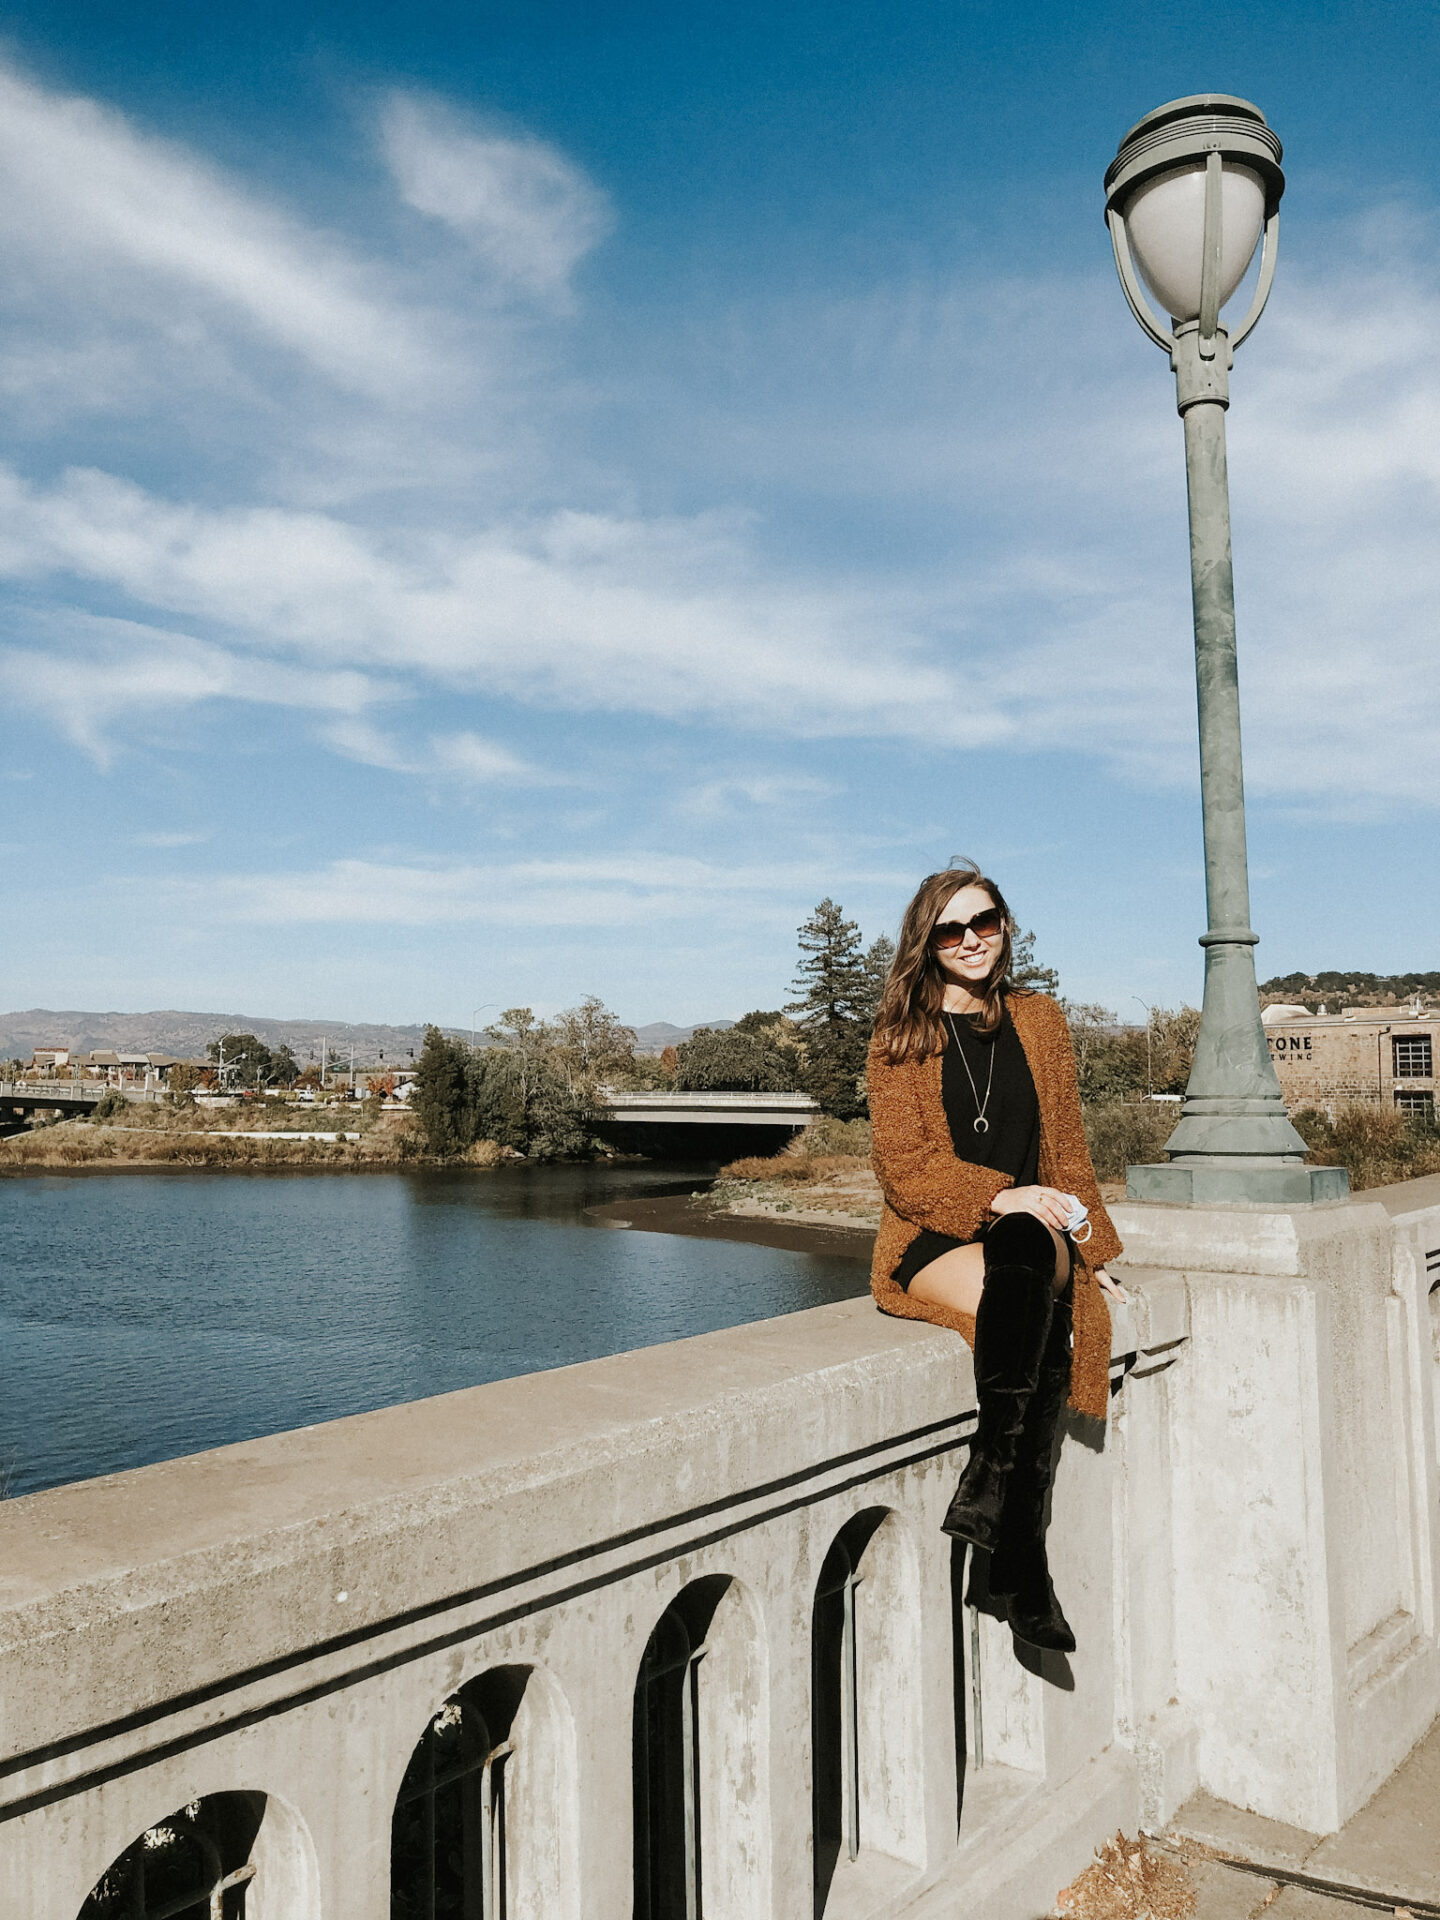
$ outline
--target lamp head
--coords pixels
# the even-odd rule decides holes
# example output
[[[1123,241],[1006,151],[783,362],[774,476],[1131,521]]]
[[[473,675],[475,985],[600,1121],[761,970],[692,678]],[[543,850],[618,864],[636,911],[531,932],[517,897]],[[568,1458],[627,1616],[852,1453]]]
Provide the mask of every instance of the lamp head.
[[[1256,106],[1233,96],[1206,93],[1171,102],[1145,115],[1126,135],[1105,176],[1107,217],[1120,216],[1140,275],[1160,305],[1178,325],[1201,316],[1206,240],[1206,184],[1211,156],[1217,156],[1219,176],[1210,193],[1219,193],[1218,230],[1213,270],[1216,312],[1239,287],[1266,224],[1274,214],[1284,189],[1281,144]]]

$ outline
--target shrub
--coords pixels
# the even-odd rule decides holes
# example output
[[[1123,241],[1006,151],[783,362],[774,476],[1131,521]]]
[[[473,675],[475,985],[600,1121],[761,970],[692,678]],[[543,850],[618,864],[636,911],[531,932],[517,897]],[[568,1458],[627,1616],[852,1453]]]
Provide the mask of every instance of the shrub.
[[[786,1150],[789,1154],[808,1156],[850,1156],[868,1159],[872,1145],[871,1123],[867,1119],[857,1118],[846,1121],[825,1115],[805,1128],[790,1144]]]
[[[108,1121],[124,1113],[127,1109],[128,1103],[120,1092],[112,1087],[105,1092],[91,1113],[92,1120],[99,1122]]]
[[[1122,1180],[1128,1165],[1153,1163],[1162,1159],[1165,1142],[1176,1125],[1177,1111],[1172,1105],[1147,1102],[1106,1101],[1087,1106],[1084,1115],[1087,1140],[1098,1181]]]
[[[832,1155],[799,1156],[787,1152],[771,1157],[745,1157],[721,1169],[721,1178],[775,1182],[795,1185],[821,1183],[841,1175],[855,1173],[857,1166],[856,1156]]]
[[[1399,1111],[1374,1104],[1356,1103],[1340,1107],[1333,1121],[1316,1109],[1302,1109],[1291,1117],[1310,1150],[1309,1157],[1314,1164],[1344,1166],[1349,1171],[1352,1189],[1358,1191],[1440,1172],[1440,1135],[1433,1126],[1418,1124]]]

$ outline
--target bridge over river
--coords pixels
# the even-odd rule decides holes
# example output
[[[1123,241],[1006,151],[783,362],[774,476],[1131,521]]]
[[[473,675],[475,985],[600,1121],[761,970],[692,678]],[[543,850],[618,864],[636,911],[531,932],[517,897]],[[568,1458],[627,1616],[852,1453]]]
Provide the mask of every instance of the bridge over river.
[[[113,1089],[104,1082],[78,1079],[0,1082],[0,1137],[19,1130],[27,1117],[36,1113],[57,1113],[66,1118],[84,1117],[94,1109],[107,1092],[120,1091],[128,1101],[151,1105],[165,1098],[164,1087]]]
[[[819,1115],[815,1100],[799,1092],[763,1093],[653,1091],[637,1093],[607,1093],[604,1105],[594,1117],[600,1135],[622,1149],[668,1159],[731,1159],[746,1154],[772,1154]]]
[[[772,1154],[819,1115],[815,1101],[802,1093],[657,1092],[609,1093],[593,1117],[597,1133],[620,1149],[666,1159],[725,1160],[748,1154]],[[99,1081],[60,1080],[0,1082],[0,1136],[18,1130],[30,1114],[55,1111],[68,1118],[86,1116],[111,1089]],[[118,1089],[129,1102],[152,1103],[165,1097],[163,1088],[127,1088]]]

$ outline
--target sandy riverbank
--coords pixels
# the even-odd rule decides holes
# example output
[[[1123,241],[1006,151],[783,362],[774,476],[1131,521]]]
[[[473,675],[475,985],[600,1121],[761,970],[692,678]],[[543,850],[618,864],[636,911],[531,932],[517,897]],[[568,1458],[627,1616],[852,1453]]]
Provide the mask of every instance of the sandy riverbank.
[[[673,1234],[773,1247],[785,1250],[831,1254],[869,1261],[874,1235],[870,1229],[797,1210],[788,1215],[757,1211],[745,1212],[715,1203],[707,1190],[688,1195],[635,1198],[586,1209],[588,1217],[600,1225],[616,1229]]]

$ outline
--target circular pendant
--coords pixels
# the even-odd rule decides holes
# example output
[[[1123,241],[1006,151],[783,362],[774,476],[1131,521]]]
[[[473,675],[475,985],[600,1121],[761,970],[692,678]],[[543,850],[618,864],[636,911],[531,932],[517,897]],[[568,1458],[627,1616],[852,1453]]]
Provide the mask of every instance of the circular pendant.
[[[978,1116],[973,1123],[974,1130],[978,1133],[987,1133],[989,1130],[989,1121],[982,1116]]]

